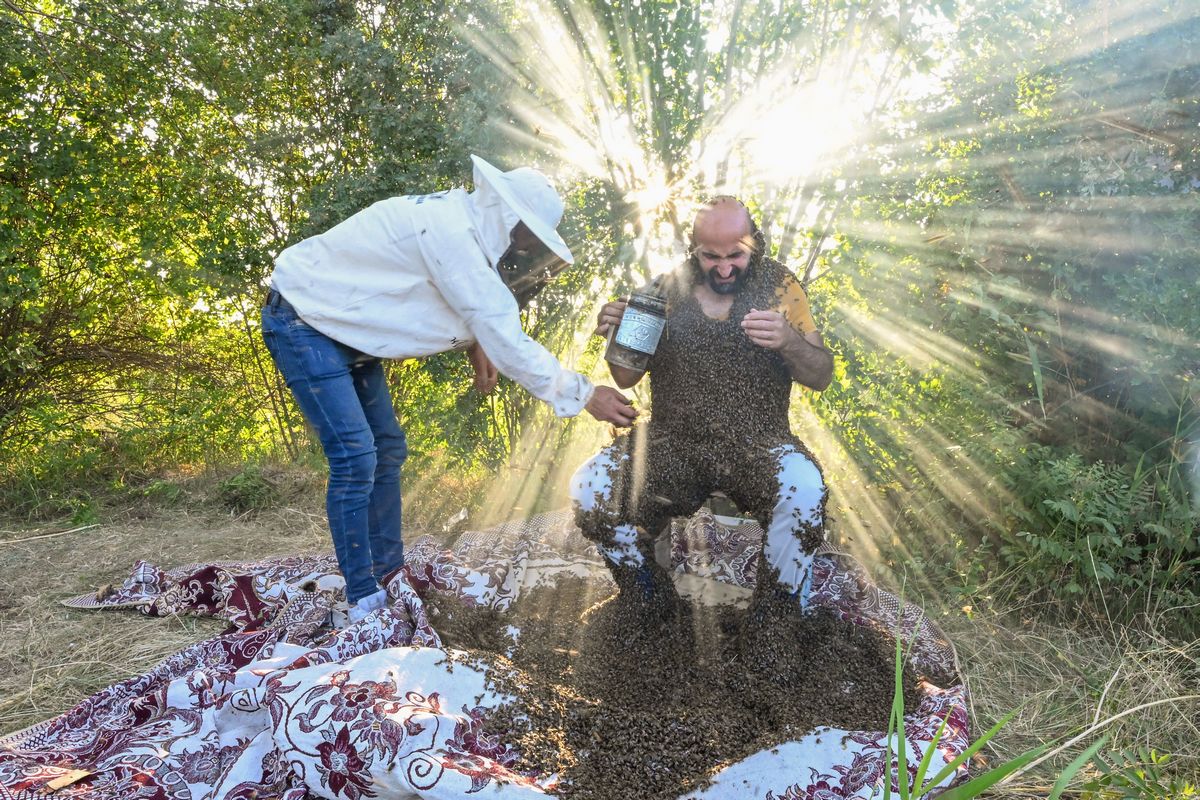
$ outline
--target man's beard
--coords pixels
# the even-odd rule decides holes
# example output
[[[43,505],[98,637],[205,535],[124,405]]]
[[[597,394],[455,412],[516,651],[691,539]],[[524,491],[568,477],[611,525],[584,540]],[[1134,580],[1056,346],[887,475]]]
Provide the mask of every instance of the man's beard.
[[[734,269],[733,280],[727,283],[716,283],[716,270],[710,270],[706,275],[701,268],[697,259],[693,257],[690,262],[694,284],[706,283],[713,292],[720,295],[731,295],[736,294],[743,290],[754,268],[753,260],[745,268],[740,270]]]

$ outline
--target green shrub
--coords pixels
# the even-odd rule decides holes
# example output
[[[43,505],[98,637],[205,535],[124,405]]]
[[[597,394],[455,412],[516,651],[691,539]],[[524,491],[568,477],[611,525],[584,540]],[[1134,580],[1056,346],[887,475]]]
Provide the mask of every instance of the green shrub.
[[[255,464],[247,464],[240,470],[219,482],[217,492],[223,504],[233,511],[243,513],[265,510],[279,505],[281,498],[280,484],[273,472]]]
[[[1200,544],[1197,534],[1199,519],[1179,489],[1172,488],[1160,471],[1140,475],[1136,469],[1101,462],[1087,463],[1076,453],[1060,454],[1043,445],[1023,448],[1002,477],[1013,497],[1006,510],[1009,517],[999,552],[1002,561],[1028,589],[1047,590],[1061,597],[1093,602],[1111,614],[1182,605],[1196,602]]]
[[[1182,778],[1169,775],[1164,769],[1171,758],[1145,746],[1111,752],[1095,760],[1102,774],[1099,778],[1086,783],[1081,797],[1085,800],[1185,800],[1189,798],[1200,798],[1200,787]]]

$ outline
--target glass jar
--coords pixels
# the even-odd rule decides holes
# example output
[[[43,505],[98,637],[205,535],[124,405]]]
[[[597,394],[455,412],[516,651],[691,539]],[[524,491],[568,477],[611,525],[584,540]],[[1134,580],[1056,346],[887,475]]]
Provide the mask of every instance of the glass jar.
[[[619,325],[610,329],[608,344],[604,357],[610,364],[641,372],[648,368],[650,358],[654,353],[666,325],[666,299],[658,292],[655,283],[631,295]]]

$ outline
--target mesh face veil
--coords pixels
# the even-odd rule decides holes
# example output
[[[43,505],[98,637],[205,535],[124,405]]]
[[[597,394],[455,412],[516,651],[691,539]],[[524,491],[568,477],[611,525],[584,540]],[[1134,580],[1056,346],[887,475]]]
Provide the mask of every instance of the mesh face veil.
[[[500,258],[497,266],[501,278],[517,300],[519,308],[524,309],[534,297],[566,267],[567,263],[557,256],[540,240],[536,240],[534,244],[527,248],[518,249],[515,244],[511,245]]]

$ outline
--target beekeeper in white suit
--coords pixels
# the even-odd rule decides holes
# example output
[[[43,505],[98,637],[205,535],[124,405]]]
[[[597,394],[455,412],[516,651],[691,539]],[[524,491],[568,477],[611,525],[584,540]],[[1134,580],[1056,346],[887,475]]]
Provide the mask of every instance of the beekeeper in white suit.
[[[381,360],[415,358],[452,350],[465,349],[475,371],[475,388],[489,393],[501,372],[550,405],[559,417],[571,417],[586,409],[596,419],[622,427],[632,424],[637,412],[621,393],[562,367],[554,356],[523,332],[518,309],[574,257],[556,229],[564,212],[563,202],[543,173],[527,167],[504,172],[473,155],[475,191],[456,189],[433,194],[394,197],[376,203],[325,232],[288,247],[277,258],[261,320],[265,343],[304,415],[318,435],[330,467],[326,512],[354,621],[386,605],[385,580],[402,565],[400,469],[407,453],[404,433],[394,412]]]

